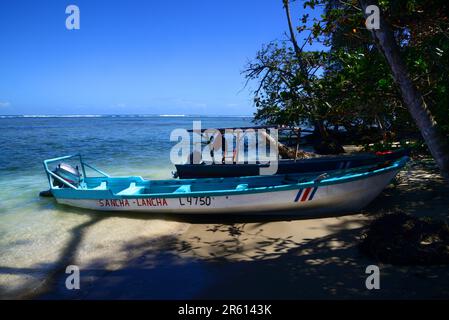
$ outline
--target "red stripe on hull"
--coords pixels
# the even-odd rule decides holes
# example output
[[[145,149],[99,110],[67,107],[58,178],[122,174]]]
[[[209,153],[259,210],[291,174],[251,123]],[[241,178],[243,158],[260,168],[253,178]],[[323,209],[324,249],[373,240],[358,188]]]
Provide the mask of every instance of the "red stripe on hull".
[[[303,202],[308,199],[308,197],[312,188],[306,188],[300,201]]]

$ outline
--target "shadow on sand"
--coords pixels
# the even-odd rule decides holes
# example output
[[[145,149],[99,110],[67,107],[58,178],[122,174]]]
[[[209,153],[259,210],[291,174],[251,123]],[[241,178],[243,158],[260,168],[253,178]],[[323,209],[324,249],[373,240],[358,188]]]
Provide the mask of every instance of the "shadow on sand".
[[[51,272],[40,286],[28,292],[22,298],[39,297],[43,299],[65,298],[70,299],[178,299],[199,298],[222,299],[230,298],[237,299],[358,298],[434,298],[449,297],[449,275],[446,267],[402,267],[382,266],[381,290],[367,291],[365,284],[365,266],[376,263],[360,256],[357,248],[365,219],[361,219],[359,215],[351,216],[326,226],[326,235],[296,240],[290,235],[280,232],[264,236],[263,229],[272,224],[288,222],[298,225],[297,233],[301,233],[301,223],[305,218],[295,218],[291,216],[248,216],[244,217],[196,216],[151,216],[143,214],[93,213],[67,207],[68,213],[90,215],[90,220],[72,229],[71,238]],[[68,264],[76,264],[74,257],[85,236],[86,230],[103,220],[111,217],[145,220],[161,219],[187,223],[192,230],[185,235],[173,235],[152,239],[140,239],[122,246],[121,251],[134,253],[132,258],[123,262],[123,267],[111,270],[107,269],[108,257],[100,258],[81,268],[81,289],[70,291],[65,288],[65,269]],[[449,213],[446,199],[447,189],[428,169],[415,168],[423,171],[412,175],[405,172],[394,187],[388,188],[365,212],[370,215],[397,210],[406,211],[415,214],[431,214],[443,217]],[[31,269],[0,268],[0,273],[19,274],[39,273],[43,266],[38,265]],[[440,211],[435,211],[435,202],[442,206]],[[363,226],[349,228],[356,223]]]

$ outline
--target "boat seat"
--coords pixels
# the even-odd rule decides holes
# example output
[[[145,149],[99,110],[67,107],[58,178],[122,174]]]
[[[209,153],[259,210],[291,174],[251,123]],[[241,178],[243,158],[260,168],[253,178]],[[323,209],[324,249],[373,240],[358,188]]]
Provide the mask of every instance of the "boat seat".
[[[175,193],[187,193],[191,192],[191,185],[181,185],[181,186],[177,188],[174,192]]]
[[[107,183],[108,182],[104,181],[102,182],[97,186],[91,189],[94,190],[107,190]]]
[[[236,190],[244,190],[248,189],[248,184],[238,184],[235,189]]]
[[[140,194],[145,188],[141,186],[136,186],[136,184],[135,182],[131,182],[128,188],[125,189],[117,193],[117,195],[133,195]]]

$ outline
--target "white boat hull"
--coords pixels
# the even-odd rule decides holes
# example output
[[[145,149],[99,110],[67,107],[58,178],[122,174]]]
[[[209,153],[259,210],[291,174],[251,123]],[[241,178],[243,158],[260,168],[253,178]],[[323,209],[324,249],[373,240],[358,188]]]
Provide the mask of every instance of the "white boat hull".
[[[238,213],[252,213],[273,215],[280,211],[284,214],[301,215],[359,211],[379,195],[399,170],[392,170],[363,179],[351,180],[345,182],[320,186],[314,192],[313,188],[253,193],[247,193],[206,197],[190,197],[142,198],[130,198],[118,200],[102,199],[72,199],[56,198],[59,203],[81,208],[104,211],[129,211],[163,213],[190,214],[200,214],[223,213],[231,214]]]

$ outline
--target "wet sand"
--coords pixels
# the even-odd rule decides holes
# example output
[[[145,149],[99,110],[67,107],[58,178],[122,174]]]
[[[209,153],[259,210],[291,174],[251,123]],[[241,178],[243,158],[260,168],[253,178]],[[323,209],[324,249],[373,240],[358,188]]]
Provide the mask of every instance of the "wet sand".
[[[367,290],[365,286],[366,266],[377,263],[360,255],[356,246],[366,226],[377,214],[399,210],[417,215],[445,218],[449,215],[449,189],[438,175],[432,162],[419,161],[400,173],[397,183],[391,185],[362,213],[337,217],[329,217],[316,219],[270,218],[170,217],[151,217],[140,214],[97,214],[71,230],[65,242],[65,250],[57,257],[48,258],[56,266],[51,274],[39,274],[39,264],[8,272],[22,285],[14,287],[14,278],[1,282],[3,297],[54,299],[179,299],[202,298],[294,299],[393,298],[449,298],[449,271],[447,266],[419,267],[400,267],[388,265],[379,265],[381,272],[380,290]],[[81,269],[81,289],[69,291],[65,287],[65,265],[75,264]]]

